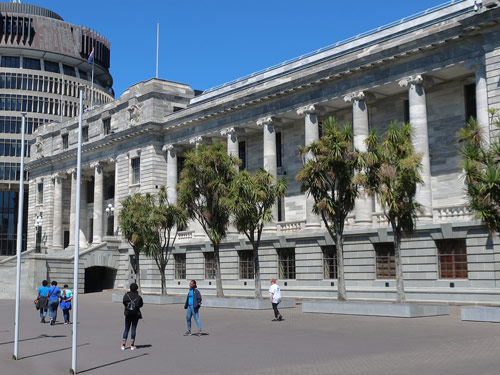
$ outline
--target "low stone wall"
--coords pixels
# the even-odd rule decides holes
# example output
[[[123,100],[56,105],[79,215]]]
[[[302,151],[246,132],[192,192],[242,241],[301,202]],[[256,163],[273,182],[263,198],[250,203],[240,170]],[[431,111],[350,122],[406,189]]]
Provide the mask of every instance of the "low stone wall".
[[[461,307],[461,320],[464,321],[493,322],[500,323],[500,307],[480,306],[473,306],[469,307]]]
[[[142,296],[144,304],[155,304],[159,305],[176,304],[185,304],[186,296],[165,295],[167,296],[161,295],[153,295],[143,294]],[[114,293],[112,295],[112,301],[122,303],[124,294]]]
[[[258,310],[269,310],[273,308],[269,300],[270,299],[239,298],[225,298],[207,297],[202,299],[202,307],[221,308],[241,309]],[[296,307],[296,299],[283,299],[279,306],[280,309],[287,308],[292,308]]]
[[[324,301],[315,301],[307,300],[302,302],[302,311],[308,313],[322,313],[335,314],[358,315],[396,317],[408,318],[443,315],[450,315],[450,310],[449,305],[443,304],[400,303],[378,302]]]

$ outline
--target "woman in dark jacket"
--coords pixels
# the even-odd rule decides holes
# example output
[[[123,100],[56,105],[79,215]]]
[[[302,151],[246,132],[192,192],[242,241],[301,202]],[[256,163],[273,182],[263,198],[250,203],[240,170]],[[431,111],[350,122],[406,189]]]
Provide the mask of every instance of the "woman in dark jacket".
[[[132,328],[131,333],[131,345],[130,349],[135,350],[136,348],[135,343],[136,329],[138,322],[138,320],[142,318],[142,315],[140,309],[143,305],[142,297],[138,293],[138,286],[135,282],[130,285],[130,291],[125,294],[123,300],[125,320],[125,329],[123,335],[123,340],[121,348],[124,351],[126,347],[126,343],[128,335],[130,328]]]

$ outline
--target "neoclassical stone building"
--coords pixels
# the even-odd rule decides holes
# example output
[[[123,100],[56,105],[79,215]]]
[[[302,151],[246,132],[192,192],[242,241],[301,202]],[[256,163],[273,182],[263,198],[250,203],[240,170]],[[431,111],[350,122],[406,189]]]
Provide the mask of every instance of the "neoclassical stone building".
[[[131,279],[131,250],[121,237],[116,217],[125,196],[138,192],[152,192],[166,184],[171,202],[177,201],[175,187],[186,151],[201,143],[226,142],[228,152],[242,159],[242,167],[252,171],[260,167],[290,180],[286,197],[275,208],[275,222],[267,228],[260,251],[263,278],[278,277],[285,296],[330,298],[336,296],[336,269],[333,243],[318,217],[311,213],[312,201],[302,194],[295,178],[302,165],[297,148],[320,138],[322,119],[331,116],[353,123],[356,147],[363,149],[366,136],[372,127],[383,131],[392,120],[411,122],[415,132],[412,142],[423,155],[423,185],[418,192],[418,200],[424,208],[415,233],[404,240],[402,253],[406,292],[409,300],[472,302],[498,302],[500,289],[500,244],[472,215],[466,203],[456,134],[470,116],[476,116],[488,137],[492,136],[488,109],[497,107],[500,100],[500,7],[497,1],[466,1],[453,1],[447,5],[401,21],[201,93],[195,92],[186,84],[154,79],[131,86],[119,99],[83,114],[85,134],[82,153],[81,242],[81,288],[93,289],[97,280],[109,287],[124,288]],[[71,282],[73,258],[76,183],[75,176],[78,118],[52,123],[36,130],[41,144],[28,166],[30,179],[28,252],[23,258],[34,284],[41,276]],[[391,230],[376,199],[361,196],[346,225],[345,262],[348,297],[362,299],[395,299],[395,278]],[[184,290],[189,279],[195,278],[205,294],[215,293],[212,247],[200,226],[192,222],[186,231],[181,232],[167,270],[168,288],[172,294]],[[250,246],[243,236],[232,231],[221,248],[223,285],[227,295],[253,295]],[[141,275],[146,292],[159,292],[160,277],[153,261],[143,258]],[[41,253],[36,253],[34,221],[40,214],[43,218]],[[43,196],[36,194],[42,184]]]

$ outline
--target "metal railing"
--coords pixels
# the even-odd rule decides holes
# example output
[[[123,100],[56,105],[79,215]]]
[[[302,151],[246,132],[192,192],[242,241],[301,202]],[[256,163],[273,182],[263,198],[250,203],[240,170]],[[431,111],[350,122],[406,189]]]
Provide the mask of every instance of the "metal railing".
[[[284,66],[300,60],[320,53],[340,46],[359,39],[376,33],[428,14],[445,8],[455,4],[456,4],[471,0],[450,0],[445,3],[429,8],[425,10],[379,27],[356,35],[319,49],[285,61],[247,75],[210,88],[204,91],[201,95],[206,94],[233,84],[240,82],[258,75]]]

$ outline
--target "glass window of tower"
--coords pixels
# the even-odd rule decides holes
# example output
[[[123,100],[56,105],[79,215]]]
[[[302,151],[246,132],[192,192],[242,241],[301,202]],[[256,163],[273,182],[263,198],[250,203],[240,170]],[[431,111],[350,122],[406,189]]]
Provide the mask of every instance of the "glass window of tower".
[[[24,69],[41,70],[41,64],[39,59],[36,59],[25,57],[23,59],[23,67]]]

